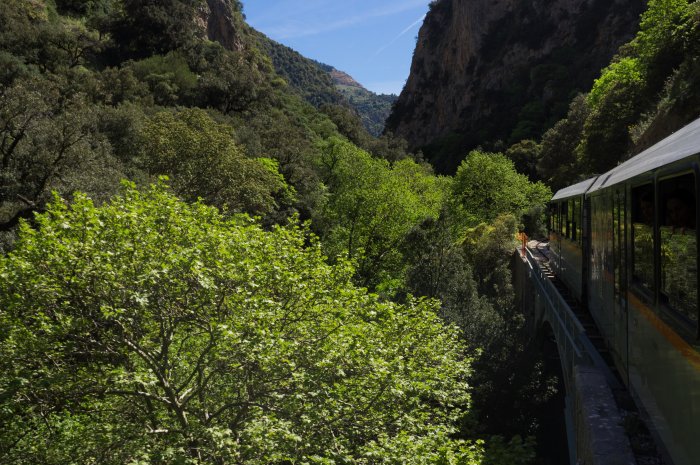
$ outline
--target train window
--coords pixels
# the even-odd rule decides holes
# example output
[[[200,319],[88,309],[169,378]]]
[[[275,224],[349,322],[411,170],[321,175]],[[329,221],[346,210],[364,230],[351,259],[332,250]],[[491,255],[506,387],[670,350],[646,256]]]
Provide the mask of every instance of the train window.
[[[632,189],[632,206],[633,276],[634,281],[649,291],[653,293],[654,285],[654,192],[652,184],[648,184]]]
[[[693,174],[689,174],[662,181],[659,185],[660,200],[659,204],[660,212],[661,270],[661,291],[668,301],[669,306],[678,311],[693,322],[698,322],[697,293],[697,253],[695,180]]]
[[[578,200],[574,199],[570,201],[571,205],[571,230],[570,237],[574,242],[577,238],[577,228]]]
[[[575,236],[579,245],[583,244],[582,243],[582,226],[581,224],[583,220],[582,209],[583,205],[582,204],[582,199],[578,199],[577,202],[576,224],[575,231]]]
[[[568,235],[567,218],[568,220],[568,203],[563,201],[560,205],[560,233],[563,237]]]
[[[551,203],[549,209],[549,221],[548,225],[549,231],[556,231],[557,229],[558,214],[557,210],[558,210],[557,204]]]

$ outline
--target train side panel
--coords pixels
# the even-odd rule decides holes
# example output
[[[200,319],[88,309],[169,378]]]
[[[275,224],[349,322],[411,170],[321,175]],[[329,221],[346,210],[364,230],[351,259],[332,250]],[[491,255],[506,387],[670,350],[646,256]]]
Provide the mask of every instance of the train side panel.
[[[550,249],[552,256],[550,263],[554,271],[567,286],[578,301],[583,301],[583,281],[584,277],[582,271],[583,267],[582,236],[582,214],[583,196],[578,196],[558,202],[557,215],[558,215],[554,230],[550,232]]]
[[[629,381],[631,390],[641,403],[649,416],[657,432],[672,458],[674,465],[697,465],[700,460],[700,442],[697,437],[700,432],[700,358],[696,350],[686,343],[650,305],[639,298],[633,291],[628,296],[630,307],[629,334]]]
[[[591,197],[591,219],[589,267],[588,305],[590,312],[602,334],[609,341],[615,340],[615,321],[612,309],[614,304],[614,267],[612,197],[605,193]],[[613,353],[613,357],[618,364],[619,354]]]
[[[698,267],[697,232],[695,228],[681,228],[670,224],[666,204],[670,205],[673,191],[689,182],[691,175],[686,172],[678,175],[652,177],[590,194],[591,217],[588,294],[589,309],[604,336],[617,368],[651,421],[674,465],[700,465],[700,356],[697,335],[697,271]],[[642,204],[646,195],[655,200],[653,217],[644,221]]]

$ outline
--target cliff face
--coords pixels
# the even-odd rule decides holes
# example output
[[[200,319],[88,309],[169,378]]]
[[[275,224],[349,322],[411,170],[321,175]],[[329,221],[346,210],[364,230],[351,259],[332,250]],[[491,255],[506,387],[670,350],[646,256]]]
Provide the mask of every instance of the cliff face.
[[[240,3],[236,0],[208,0],[200,5],[197,9],[197,14],[195,21],[203,36],[212,41],[218,42],[226,48],[230,50],[239,51],[243,50],[245,46],[242,36],[245,28],[240,10]]]
[[[644,0],[440,0],[433,4],[420,31],[409,78],[387,123],[387,129],[407,139],[413,148],[422,148],[442,172],[452,171],[470,148],[480,145],[486,148],[495,148],[527,138],[537,138],[551,125],[566,114],[568,103],[577,92],[586,91],[620,46],[631,38],[637,29],[639,17],[644,7]]]

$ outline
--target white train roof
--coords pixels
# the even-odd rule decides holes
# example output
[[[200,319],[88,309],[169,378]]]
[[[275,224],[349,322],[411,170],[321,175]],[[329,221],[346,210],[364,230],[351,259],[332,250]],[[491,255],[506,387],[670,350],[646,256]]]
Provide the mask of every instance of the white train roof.
[[[578,183],[559,190],[553,197],[552,201],[564,199],[574,196],[585,194],[598,178],[599,177],[594,177]]]
[[[700,152],[700,120],[699,118],[653,146],[604,174],[600,176],[588,192],[593,192],[622,182],[641,174],[680,160]]]

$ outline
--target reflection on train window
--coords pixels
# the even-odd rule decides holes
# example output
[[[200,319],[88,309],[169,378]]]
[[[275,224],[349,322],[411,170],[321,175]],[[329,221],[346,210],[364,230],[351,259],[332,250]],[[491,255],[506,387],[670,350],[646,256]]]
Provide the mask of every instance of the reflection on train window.
[[[567,225],[568,217],[568,203],[563,201],[560,205],[561,228],[560,232],[562,236],[568,237],[568,229]]]
[[[578,227],[579,219],[578,221],[579,209],[579,203],[578,199],[573,199],[568,203],[570,203],[569,207],[570,211],[570,222],[571,230],[569,236],[571,240],[576,241],[578,237],[577,232],[578,234]]]
[[[697,251],[695,218],[696,218],[695,182],[693,174],[690,174],[662,181],[659,186],[660,200],[659,204],[660,212],[661,268],[661,292],[667,299],[670,306],[694,322],[698,321],[697,296]]]
[[[654,227],[653,223],[654,203],[654,192],[652,184],[648,184],[632,189],[633,263],[633,279],[644,288],[653,292],[654,284]]]
[[[582,211],[583,207],[582,203],[582,199],[578,199],[576,205],[577,205],[576,214],[575,236],[580,246],[582,243]]]
[[[557,209],[557,205],[552,203],[549,207],[548,229],[550,231],[555,231],[556,229],[557,218],[558,216]]]

